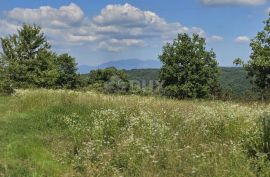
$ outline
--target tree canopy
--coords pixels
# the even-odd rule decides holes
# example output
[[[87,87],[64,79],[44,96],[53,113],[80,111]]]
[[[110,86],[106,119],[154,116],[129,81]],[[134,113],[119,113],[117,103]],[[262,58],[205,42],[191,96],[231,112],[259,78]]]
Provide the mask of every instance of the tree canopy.
[[[261,94],[262,98],[265,98],[270,96],[270,18],[265,21],[265,26],[263,30],[264,31],[259,32],[255,38],[251,41],[250,45],[252,49],[252,53],[251,54],[250,59],[245,67],[252,82],[256,85],[258,89]]]
[[[25,24],[16,32],[18,33],[6,37],[0,38],[1,46],[3,51],[0,55],[0,62],[5,71],[6,79],[10,80],[15,88],[24,88],[35,87],[50,88],[58,86],[68,88],[74,88],[76,80],[77,74],[76,64],[73,59],[66,54],[58,56],[51,50],[51,46],[48,42],[45,35],[42,31],[41,27],[34,25],[29,25]]]
[[[207,51],[205,47],[206,44],[205,39],[194,33],[191,37],[187,34],[179,34],[172,44],[168,43],[163,47],[163,53],[159,57],[163,65],[160,72],[160,80],[164,81],[163,87],[164,89],[164,94],[171,97],[184,98],[204,98],[209,96],[217,89],[218,85],[218,79],[219,73],[218,64],[215,53],[211,50],[212,51]]]
[[[234,60],[234,64],[239,65],[243,65],[248,74],[248,77],[253,85],[255,86],[255,90],[258,92],[262,99],[263,100],[269,98],[270,98],[270,17],[264,22],[265,26],[264,29],[260,32],[258,32],[255,38],[251,40],[250,46],[252,50],[252,52],[250,56],[250,60],[245,64],[243,60],[239,58],[238,58]]]

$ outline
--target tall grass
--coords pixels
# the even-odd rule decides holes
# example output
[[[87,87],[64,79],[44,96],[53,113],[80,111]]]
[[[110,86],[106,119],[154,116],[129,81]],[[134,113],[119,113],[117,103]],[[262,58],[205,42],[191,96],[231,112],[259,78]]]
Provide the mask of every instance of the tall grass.
[[[231,102],[213,101],[180,101],[161,98],[133,96],[112,96],[89,92],[84,93],[60,90],[19,90],[13,97],[0,97],[0,176],[212,176],[221,177],[234,176],[241,177],[252,176],[270,176],[270,165],[267,154],[263,149],[266,138],[265,134],[269,127],[262,126],[261,119],[265,112],[270,111],[270,105],[256,103],[244,104]]]

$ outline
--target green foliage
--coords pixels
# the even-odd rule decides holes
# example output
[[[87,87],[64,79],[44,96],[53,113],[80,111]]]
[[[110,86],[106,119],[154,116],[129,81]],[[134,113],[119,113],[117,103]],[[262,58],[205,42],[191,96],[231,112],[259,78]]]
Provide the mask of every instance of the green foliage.
[[[243,68],[239,67],[221,67],[220,69],[219,84],[221,88],[225,98],[229,98],[229,97],[233,99],[245,98],[256,99],[257,95],[252,89],[252,85],[251,84],[247,78],[247,73]],[[149,83],[154,80],[158,80],[160,70],[158,69],[134,69],[132,70],[125,70],[128,76],[129,81],[130,80],[136,80],[136,81]],[[229,94],[231,96],[226,96],[225,94]]]
[[[165,95],[179,98],[203,98],[208,97],[217,89],[218,85],[218,79],[219,73],[218,64],[215,57],[215,53],[211,50],[212,51],[206,51],[205,46],[205,39],[196,34],[191,37],[187,34],[179,34],[172,44],[166,44],[163,49],[163,54],[159,57],[163,65],[161,69],[160,76],[160,80],[164,80],[163,86]]]
[[[15,87],[52,87],[54,84],[58,76],[57,68],[55,62],[56,55],[50,51],[51,47],[47,41],[45,35],[41,31],[41,27],[33,25],[23,25],[21,29],[18,30],[18,33],[1,39],[2,49],[3,50],[1,59],[6,63],[7,70],[10,75],[10,79],[14,82]]]
[[[125,81],[118,76],[116,75],[117,76],[112,76],[109,81],[105,83],[104,88],[105,92],[112,93],[127,93],[129,90],[129,82],[127,81]]]
[[[2,47],[3,52],[1,53],[0,62],[4,67],[7,78],[2,78],[5,83],[10,81],[13,83],[13,87],[18,88],[29,88],[33,87],[42,88],[62,88],[73,89],[77,87],[79,83],[79,77],[76,72],[77,71],[76,66],[75,59],[66,54],[58,56],[53,52],[51,51],[51,47],[46,38],[40,27],[35,25],[28,25],[24,24],[22,28],[18,30],[17,34],[11,35],[7,37],[0,39]]]
[[[89,84],[95,88],[100,91],[103,91],[107,93],[124,93],[128,92],[130,88],[128,80],[127,75],[124,71],[120,70],[115,69],[117,68],[111,67],[110,68],[94,70],[89,73]]]
[[[251,82],[257,86],[257,90],[259,91],[262,98],[263,99],[270,98],[270,45],[270,17],[269,19],[265,21],[265,26],[263,31],[258,33],[257,35],[252,41],[250,45],[252,49],[252,53],[251,54],[250,59],[246,65],[244,65],[245,69],[248,71],[248,75],[251,80]]]
[[[248,93],[251,96],[256,97],[256,95],[252,90],[252,86],[247,78],[247,73],[243,68],[239,67],[222,67],[221,69],[221,73],[219,79],[219,83],[224,93],[226,93],[230,92],[230,97],[233,98],[247,98]]]
[[[79,76],[77,73],[77,63],[75,62],[75,58],[73,58],[67,54],[62,54],[57,57],[56,63],[58,67],[59,76],[55,84],[61,88],[74,89],[78,87],[79,87],[80,82],[79,80]]]
[[[13,93],[14,93],[14,89],[12,85],[12,81],[9,78],[9,76],[7,72],[7,68],[5,67],[5,63],[1,63],[4,61],[0,59],[0,95],[9,95]]]
[[[262,116],[262,133],[263,131],[262,136],[263,152],[267,154],[267,155],[270,160],[270,114],[266,114]]]
[[[5,78],[0,77],[0,95],[10,95],[15,92],[15,91],[12,85],[11,81]]]
[[[244,61],[240,58],[236,58],[233,62],[233,64],[237,66],[245,64],[244,63]]]

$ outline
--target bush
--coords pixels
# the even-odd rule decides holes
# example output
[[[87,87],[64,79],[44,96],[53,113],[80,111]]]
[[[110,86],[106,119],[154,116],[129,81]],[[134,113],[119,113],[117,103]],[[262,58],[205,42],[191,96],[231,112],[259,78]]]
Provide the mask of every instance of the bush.
[[[263,152],[267,154],[267,155],[270,160],[270,114],[265,114],[262,119],[262,134],[263,138],[262,136],[263,144],[262,142],[263,146]]]
[[[121,79],[120,77],[116,76],[112,76],[110,79],[110,81],[105,83],[104,86],[104,91],[107,93],[127,93],[129,90],[129,83]]]
[[[127,76],[127,75],[124,71],[116,69],[117,68],[111,67],[110,68],[94,70],[89,73],[89,80],[88,82],[90,86],[87,87],[92,88],[99,91],[107,93],[125,93],[129,92],[130,88],[129,82]]]
[[[12,86],[11,82],[7,80],[0,80],[0,95],[10,95],[15,92],[14,88]]]
[[[253,127],[253,130],[249,133],[247,133],[248,135],[245,139],[244,145],[247,150],[249,156],[253,158],[255,159],[253,160],[258,160],[262,157],[264,157],[269,160],[270,160],[270,115],[269,113],[265,113],[256,123],[256,127]]]

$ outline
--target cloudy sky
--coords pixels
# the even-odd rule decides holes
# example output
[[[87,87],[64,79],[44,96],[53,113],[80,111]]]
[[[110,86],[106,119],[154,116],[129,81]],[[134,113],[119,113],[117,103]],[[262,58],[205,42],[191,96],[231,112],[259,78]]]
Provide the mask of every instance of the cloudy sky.
[[[134,58],[145,60],[153,59],[157,60],[164,44],[171,41],[176,37],[177,33],[197,33],[207,39],[207,49],[213,48],[217,55],[218,60],[221,66],[231,66],[233,61],[237,56],[247,60],[250,53],[249,42],[263,27],[262,21],[266,19],[270,10],[270,2],[267,0],[166,0],[129,0],[125,1],[119,0],[75,0],[71,1],[63,0],[29,0],[25,1],[17,0],[0,0],[0,36],[15,33],[22,23],[34,23],[40,25],[51,43],[54,49],[59,53],[67,52],[76,58],[79,65],[96,65],[110,61]]]

